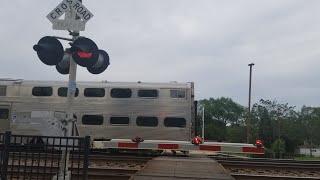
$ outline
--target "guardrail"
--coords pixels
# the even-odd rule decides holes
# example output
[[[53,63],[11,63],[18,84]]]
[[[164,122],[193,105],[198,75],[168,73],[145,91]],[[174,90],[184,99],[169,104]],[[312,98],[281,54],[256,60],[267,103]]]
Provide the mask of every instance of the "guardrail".
[[[89,161],[88,163],[88,158],[90,150],[90,136],[82,137],[65,137],[18,135],[12,135],[10,131],[4,133],[0,133],[0,180],[15,179],[48,179],[52,180],[54,176],[58,179],[57,172],[63,168],[64,174],[68,174],[69,172],[73,179],[87,179]],[[62,157],[66,156],[70,159],[68,164],[65,166],[66,162]],[[63,179],[67,179],[67,177],[63,177]]]

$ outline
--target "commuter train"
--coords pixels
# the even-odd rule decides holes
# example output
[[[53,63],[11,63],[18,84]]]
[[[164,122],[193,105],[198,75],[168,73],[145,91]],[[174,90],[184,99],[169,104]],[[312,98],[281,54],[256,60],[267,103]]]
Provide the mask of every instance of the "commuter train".
[[[115,82],[103,81],[101,82],[77,82],[77,87],[74,100],[72,106],[76,123],[76,130],[80,136],[90,135],[93,140],[128,139],[139,137],[145,140],[162,140],[189,141],[195,136],[194,131],[196,109],[194,101],[194,86],[192,82],[188,83],[179,83],[175,82],[165,83],[125,82]],[[35,81],[16,79],[0,79],[0,133],[9,130],[14,134],[31,135],[38,135],[63,136],[61,121],[61,115],[67,110],[67,82],[49,81]]]

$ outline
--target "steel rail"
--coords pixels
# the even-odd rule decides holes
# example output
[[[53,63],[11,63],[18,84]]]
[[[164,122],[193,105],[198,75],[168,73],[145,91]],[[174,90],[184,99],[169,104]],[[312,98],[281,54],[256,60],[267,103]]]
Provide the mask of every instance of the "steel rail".
[[[245,174],[241,174],[231,173],[232,176],[237,180],[273,180],[271,179],[279,180],[277,179],[281,180],[285,179],[290,180],[300,180],[304,179],[309,180],[319,179],[319,177],[306,177],[288,176],[284,176],[266,175],[259,175]]]
[[[246,161],[232,160],[218,160],[218,162],[224,166],[233,167],[249,167],[276,168],[281,168],[300,169],[311,169],[320,170],[320,163],[318,164],[301,163],[295,162],[297,163],[278,162],[259,161],[259,162]]]
[[[320,163],[316,161],[312,161],[310,162],[306,161],[286,160],[264,159],[228,158],[213,158],[223,166],[230,171],[230,174],[236,179],[259,179],[257,180],[264,179],[320,179]]]
[[[260,158],[249,158],[243,157],[245,158],[235,157],[223,157],[207,156],[218,161],[229,160],[241,161],[252,162],[266,162],[283,163],[295,163],[302,164],[300,163],[307,164],[320,164],[320,160],[303,160],[285,159],[278,159]]]

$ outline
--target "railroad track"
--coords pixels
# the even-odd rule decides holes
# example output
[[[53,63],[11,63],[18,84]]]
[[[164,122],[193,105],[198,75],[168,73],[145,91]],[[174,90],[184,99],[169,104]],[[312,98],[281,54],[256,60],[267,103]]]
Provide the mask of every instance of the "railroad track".
[[[212,157],[216,160],[221,164],[229,171],[230,171],[231,175],[237,179],[320,179],[320,161],[307,161],[285,160],[272,159],[258,158],[250,158],[216,157]]]
[[[36,167],[28,166],[25,168],[19,170],[18,167],[13,166],[13,169],[9,169],[8,173],[9,179],[29,179],[33,180],[37,179],[46,180],[46,179],[51,180],[58,170],[58,167],[54,167],[49,170],[45,171],[44,172],[45,167]],[[88,179],[101,180],[108,179],[118,179],[125,180],[129,179],[132,175],[136,173],[138,170],[128,169],[120,169],[94,168],[90,167],[88,171]],[[78,173],[76,168],[72,168],[68,169],[71,170],[73,179],[82,179],[82,168],[79,169],[80,173],[79,171]]]
[[[93,180],[108,179],[121,179],[119,180],[129,179],[131,176],[144,167],[147,162],[152,159],[152,157],[146,156],[119,155],[105,154],[93,154],[89,156],[88,178]],[[58,170],[58,165],[60,158],[60,154],[48,155],[43,153],[39,154],[33,156],[37,158],[37,160],[33,160],[30,155],[25,156],[25,154],[15,154],[10,155],[9,162],[8,174],[13,180],[15,176],[19,179],[22,175],[29,179],[50,179]],[[69,167],[72,173],[72,177],[75,179],[80,179],[79,175],[81,176],[83,169],[83,165],[81,161],[77,156],[72,158],[71,155]],[[15,158],[20,158],[20,160]]]

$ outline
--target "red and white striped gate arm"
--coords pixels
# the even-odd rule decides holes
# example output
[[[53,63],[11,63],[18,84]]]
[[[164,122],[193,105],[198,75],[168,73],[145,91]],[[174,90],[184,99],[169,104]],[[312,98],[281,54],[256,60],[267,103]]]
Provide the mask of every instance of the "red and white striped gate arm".
[[[131,140],[127,139],[115,139],[108,141],[93,141],[93,148],[102,149],[143,149],[162,150],[166,150],[189,151],[201,151],[224,152],[236,153],[255,154],[264,154],[264,147],[258,147],[252,144],[236,143],[211,142],[204,142],[203,144],[195,145],[190,142],[186,141],[176,141],[154,140],[145,140],[142,142],[136,143]]]

